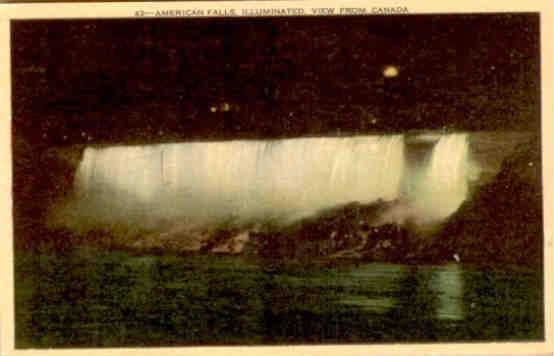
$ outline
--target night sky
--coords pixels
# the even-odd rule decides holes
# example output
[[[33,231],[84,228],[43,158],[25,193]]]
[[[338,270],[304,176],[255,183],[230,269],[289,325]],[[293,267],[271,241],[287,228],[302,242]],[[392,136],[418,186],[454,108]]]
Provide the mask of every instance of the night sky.
[[[426,129],[471,130],[537,130],[539,122],[539,17],[535,14],[500,14],[496,15],[421,15],[399,16],[207,19],[12,21],[13,121],[14,134],[35,144],[60,145],[79,143],[125,143],[212,139],[287,137],[392,132]],[[394,66],[397,76],[384,77],[385,66]]]

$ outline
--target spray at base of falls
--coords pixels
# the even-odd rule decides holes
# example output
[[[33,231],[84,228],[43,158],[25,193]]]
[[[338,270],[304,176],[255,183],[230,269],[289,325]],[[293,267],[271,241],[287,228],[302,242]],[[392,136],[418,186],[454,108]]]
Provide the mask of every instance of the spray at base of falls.
[[[455,211],[467,196],[467,175],[468,143],[466,134],[442,135],[433,150],[428,164],[412,189],[407,191],[405,182],[417,174],[407,170],[403,135],[332,138],[309,138],[257,141],[200,142],[135,146],[87,147],[75,177],[75,198],[64,210],[64,224],[75,230],[87,230],[102,226],[127,226],[137,229],[154,227],[177,220],[212,224],[269,221],[285,224],[315,215],[320,211],[352,202],[370,204],[379,201],[399,201],[391,211],[381,218],[385,221],[412,218],[433,221],[446,217]]]

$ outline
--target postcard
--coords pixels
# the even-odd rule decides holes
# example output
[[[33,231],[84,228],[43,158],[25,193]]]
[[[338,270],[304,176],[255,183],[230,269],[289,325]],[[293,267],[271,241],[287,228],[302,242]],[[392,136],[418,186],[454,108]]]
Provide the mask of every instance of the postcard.
[[[2,355],[55,353],[132,354],[348,354],[552,354],[552,4],[534,1],[491,4],[423,2],[339,2],[309,1],[42,3],[8,3],[0,6],[1,79],[2,245]]]

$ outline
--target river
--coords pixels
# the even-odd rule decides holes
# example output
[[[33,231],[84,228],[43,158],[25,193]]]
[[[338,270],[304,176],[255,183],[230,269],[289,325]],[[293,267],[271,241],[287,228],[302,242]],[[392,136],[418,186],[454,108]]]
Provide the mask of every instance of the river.
[[[404,342],[538,340],[543,337],[541,276],[534,272],[487,269],[458,264],[413,266],[375,263],[329,267],[323,266],[276,268],[261,261],[249,260],[239,256],[215,256],[135,255],[122,251],[111,251],[87,247],[76,247],[64,251],[44,252],[17,251],[16,256],[16,348],[220,345],[378,343]]]

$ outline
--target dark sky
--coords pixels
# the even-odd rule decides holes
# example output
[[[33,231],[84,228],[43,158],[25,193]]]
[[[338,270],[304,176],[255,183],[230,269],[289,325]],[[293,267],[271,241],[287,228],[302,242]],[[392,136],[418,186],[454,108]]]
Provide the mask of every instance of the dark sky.
[[[500,14],[496,15],[422,15],[399,16],[207,19],[27,21],[12,21],[12,50],[14,134],[48,144],[120,142],[148,142],[189,139],[214,139],[345,134],[371,132],[401,132],[414,129],[450,128],[463,130],[498,129],[538,130],[539,95],[539,17],[535,14]],[[383,78],[383,68],[393,64],[400,72],[396,78]]]

